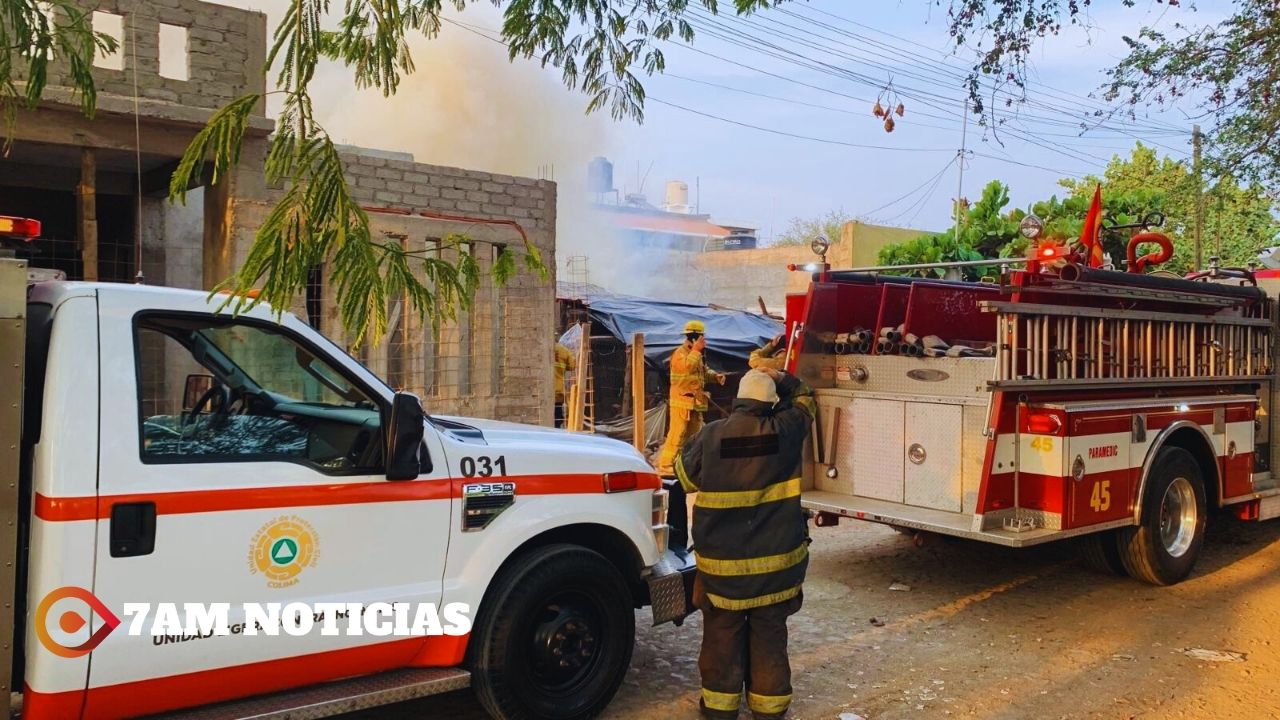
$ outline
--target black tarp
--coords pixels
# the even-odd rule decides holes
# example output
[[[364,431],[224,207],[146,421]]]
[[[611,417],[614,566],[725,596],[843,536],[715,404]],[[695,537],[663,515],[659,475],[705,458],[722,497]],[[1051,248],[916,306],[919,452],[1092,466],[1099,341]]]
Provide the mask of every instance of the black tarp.
[[[667,369],[673,351],[684,342],[683,328],[689,320],[701,320],[706,324],[707,350],[705,361],[712,368],[745,366],[750,353],[784,331],[783,323],[768,317],[743,311],[711,308],[706,306],[618,296],[587,296],[585,303],[594,327],[607,331],[624,343],[629,343],[635,332],[645,333],[645,358],[650,364]]]

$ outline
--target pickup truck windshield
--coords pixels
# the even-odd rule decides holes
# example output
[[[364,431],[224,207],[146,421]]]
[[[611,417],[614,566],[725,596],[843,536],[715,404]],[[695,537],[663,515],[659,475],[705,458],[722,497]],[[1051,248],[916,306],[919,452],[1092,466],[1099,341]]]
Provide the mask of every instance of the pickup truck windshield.
[[[334,472],[374,471],[381,467],[380,415],[378,405],[338,367],[276,325],[254,321],[203,317],[150,315],[139,318],[137,336],[143,459],[153,462],[281,460],[306,463]]]

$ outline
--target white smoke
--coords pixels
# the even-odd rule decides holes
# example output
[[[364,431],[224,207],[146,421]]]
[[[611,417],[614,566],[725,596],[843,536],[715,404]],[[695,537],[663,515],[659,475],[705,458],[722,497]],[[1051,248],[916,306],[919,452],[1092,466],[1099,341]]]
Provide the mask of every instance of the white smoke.
[[[615,124],[607,113],[585,114],[588,96],[565,88],[556,69],[521,59],[509,62],[506,47],[446,21],[438,38],[416,37],[410,46],[417,71],[404,78],[395,96],[386,99],[374,90],[355,90],[349,71],[339,66],[324,67],[312,85],[320,121],[338,143],[412,153],[417,162],[554,180],[557,184],[557,274],[564,280],[570,257],[587,256],[588,281],[616,291],[636,292],[627,282],[626,258],[609,227],[590,212],[586,167],[594,156],[607,155],[627,125]],[[446,15],[494,38],[502,19],[495,8],[474,6],[465,12]]]

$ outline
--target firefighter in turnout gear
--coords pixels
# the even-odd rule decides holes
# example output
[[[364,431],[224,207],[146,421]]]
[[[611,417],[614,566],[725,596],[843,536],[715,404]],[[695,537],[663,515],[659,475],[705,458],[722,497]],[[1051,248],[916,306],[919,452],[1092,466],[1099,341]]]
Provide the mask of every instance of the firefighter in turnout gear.
[[[704,322],[692,320],[684,326],[685,342],[673,352],[670,363],[670,379],[668,432],[657,463],[659,476],[674,478],[674,461],[686,442],[702,428],[703,413],[709,408],[709,395],[704,388],[707,381],[716,381],[723,386],[726,375],[708,369],[702,360],[706,342]],[[666,485],[670,493],[668,523],[670,527],[669,547],[683,556],[688,544],[688,520],[685,494],[679,482],[672,482]]]
[[[554,358],[553,362],[554,372],[555,402],[555,424],[556,428],[563,427],[565,423],[566,381],[566,372],[577,370],[577,364],[575,354],[561,343],[556,342],[554,346]]]
[[[691,440],[676,461],[676,473],[686,492],[695,492],[693,534],[697,565],[694,598],[704,617],[704,634],[700,657],[703,714],[713,718],[736,719],[744,688],[748,706],[757,720],[781,719],[790,705],[792,693],[787,647],[787,618],[801,608],[801,588],[808,562],[808,531],[800,500],[802,450],[816,411],[812,390],[794,377],[769,368],[749,371],[743,378],[730,417],[709,424]]]
[[[783,342],[784,335],[777,335],[767,344],[755,350],[750,354],[748,362],[750,368],[754,369],[767,368],[780,371],[785,369],[786,347]]]

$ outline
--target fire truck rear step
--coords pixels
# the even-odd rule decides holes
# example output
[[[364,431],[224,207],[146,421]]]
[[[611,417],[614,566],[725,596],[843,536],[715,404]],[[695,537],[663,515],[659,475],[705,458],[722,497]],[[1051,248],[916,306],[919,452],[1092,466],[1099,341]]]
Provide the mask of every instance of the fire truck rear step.
[[[174,720],[310,720],[338,715],[467,688],[470,684],[470,672],[459,668],[399,669],[397,670],[236,701],[154,716]]]
[[[1128,519],[1066,531],[1037,527],[1030,529],[1015,530],[1000,526],[979,530],[973,528],[980,526],[978,516],[965,513],[953,513],[834,492],[813,490],[805,492],[802,497],[803,506],[815,511],[835,514],[839,516],[884,523],[963,538],[979,540],[1012,547],[1026,547],[1081,534],[1133,524]]]

